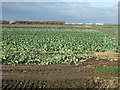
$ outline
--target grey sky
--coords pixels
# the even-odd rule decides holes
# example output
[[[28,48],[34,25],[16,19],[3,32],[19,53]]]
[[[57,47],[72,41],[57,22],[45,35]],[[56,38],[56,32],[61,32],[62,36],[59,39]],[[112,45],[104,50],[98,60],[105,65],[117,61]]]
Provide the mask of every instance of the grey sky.
[[[68,23],[94,23],[99,22],[109,24],[117,24],[118,22],[118,4],[115,2],[3,2],[2,5],[2,19],[9,20],[9,21],[18,20],[22,20],[45,21],[63,20],[64,20]]]

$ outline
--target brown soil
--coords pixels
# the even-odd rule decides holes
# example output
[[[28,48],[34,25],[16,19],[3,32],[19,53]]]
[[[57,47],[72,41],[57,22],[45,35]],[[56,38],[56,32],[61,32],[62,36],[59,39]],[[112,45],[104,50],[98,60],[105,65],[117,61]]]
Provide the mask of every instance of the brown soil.
[[[35,24],[4,24],[0,25],[1,26],[28,26],[39,27],[37,26],[44,27],[81,27],[81,25],[66,25],[68,24],[64,25],[47,25]]]
[[[118,88],[120,87],[118,84],[119,73],[109,74],[103,74],[97,73],[92,70],[95,68],[104,67],[104,65],[113,66],[118,66],[118,62],[114,61],[107,61],[102,59],[100,60],[96,60],[96,58],[92,58],[84,62],[82,62],[79,66],[59,64],[42,66],[40,65],[1,65],[2,69],[3,89],[10,88]]]
[[[120,57],[119,53],[114,52],[110,51],[107,51],[103,52],[93,52],[93,57],[95,57],[101,59],[113,59],[114,61],[118,61],[120,59],[119,55]]]

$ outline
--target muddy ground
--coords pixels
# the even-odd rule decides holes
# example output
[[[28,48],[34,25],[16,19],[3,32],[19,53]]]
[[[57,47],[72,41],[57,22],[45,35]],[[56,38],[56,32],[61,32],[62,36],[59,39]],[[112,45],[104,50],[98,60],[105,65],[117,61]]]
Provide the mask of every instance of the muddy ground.
[[[50,65],[46,66],[30,65],[18,65],[14,66],[8,65],[2,65],[3,69],[2,73],[3,83],[3,87],[5,88],[9,86],[9,88],[13,88],[13,87],[15,84],[17,89],[18,88],[18,85],[21,89],[24,85],[24,88],[29,88],[33,87],[36,88],[36,87],[43,88],[116,88],[120,87],[118,84],[118,79],[119,73],[113,74],[105,74],[95,73],[93,70],[94,68],[99,67],[103,67],[106,65],[110,66],[114,66],[118,65],[118,62],[113,61],[97,60],[96,60],[93,58],[85,62],[81,63],[82,64],[78,66],[68,65]],[[20,86],[20,83],[24,84]],[[29,85],[30,84],[32,85]]]
[[[118,81],[120,73],[111,73],[103,74],[94,72],[95,67],[96,68],[100,68],[106,66],[119,66],[118,60],[117,62],[116,60],[117,54],[107,51],[108,52],[100,53],[96,53],[92,56],[94,57],[87,60],[88,61],[82,62],[79,66],[71,65],[60,64],[50,65],[41,66],[39,65],[1,65],[2,69],[2,89],[6,90],[8,88],[12,88],[16,89],[21,88],[27,89],[28,88],[83,88],[81,89],[90,88],[120,88]],[[112,61],[105,60],[108,58],[112,58],[114,60]],[[103,56],[100,56],[101,55]]]

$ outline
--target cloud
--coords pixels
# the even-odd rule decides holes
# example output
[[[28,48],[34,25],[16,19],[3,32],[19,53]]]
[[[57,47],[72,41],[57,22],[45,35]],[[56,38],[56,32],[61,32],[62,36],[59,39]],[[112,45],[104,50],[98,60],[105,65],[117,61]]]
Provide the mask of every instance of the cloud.
[[[82,23],[89,22],[95,22],[112,23],[117,23],[117,12],[118,14],[117,8],[114,4],[108,7],[108,6],[106,5],[110,3],[105,4],[104,3],[102,7],[99,6],[99,8],[94,2],[94,6],[93,3],[77,2],[38,2],[40,3],[32,2],[16,2],[12,3],[8,2],[7,3],[3,3],[3,7],[2,5],[3,11],[3,19],[14,20],[39,20],[43,21],[52,20],[65,20],[67,22],[84,22]]]
[[[0,0],[3,2],[118,2],[120,0]]]

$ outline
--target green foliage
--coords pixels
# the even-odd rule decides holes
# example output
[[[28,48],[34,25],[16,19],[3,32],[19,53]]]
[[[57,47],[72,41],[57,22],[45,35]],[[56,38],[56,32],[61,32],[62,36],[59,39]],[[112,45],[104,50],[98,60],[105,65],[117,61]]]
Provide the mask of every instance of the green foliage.
[[[109,31],[114,33],[118,33],[118,29],[120,29],[116,26],[99,26],[99,28],[104,30]]]
[[[51,29],[38,29],[15,28],[3,28],[2,33],[2,48],[3,52],[2,57],[2,63],[5,64],[41,64],[43,65],[48,64],[61,63],[61,62],[65,63],[69,62],[70,64],[71,60],[85,60],[91,56],[82,54],[84,55],[78,54],[81,53],[89,51],[97,51],[95,52],[102,51],[106,51],[108,50],[115,51],[119,50],[117,49],[118,47],[117,38],[110,36],[101,32],[93,32],[95,31],[86,32],[85,30],[83,31],[78,30],[78,31],[73,30]],[[67,58],[62,58],[65,57]]]
[[[6,56],[3,56],[2,58],[2,62],[5,64],[37,64],[42,65],[57,64],[70,64],[73,60],[75,65],[79,65],[80,61],[83,60],[87,60],[85,59],[90,58],[90,56],[86,54],[80,55],[58,55],[60,54],[56,55],[49,55],[45,56],[41,55],[13,55],[15,54],[11,55],[10,54]]]
[[[120,67],[118,66],[107,66],[103,68],[98,68],[94,70],[95,72],[100,73],[120,73]]]

